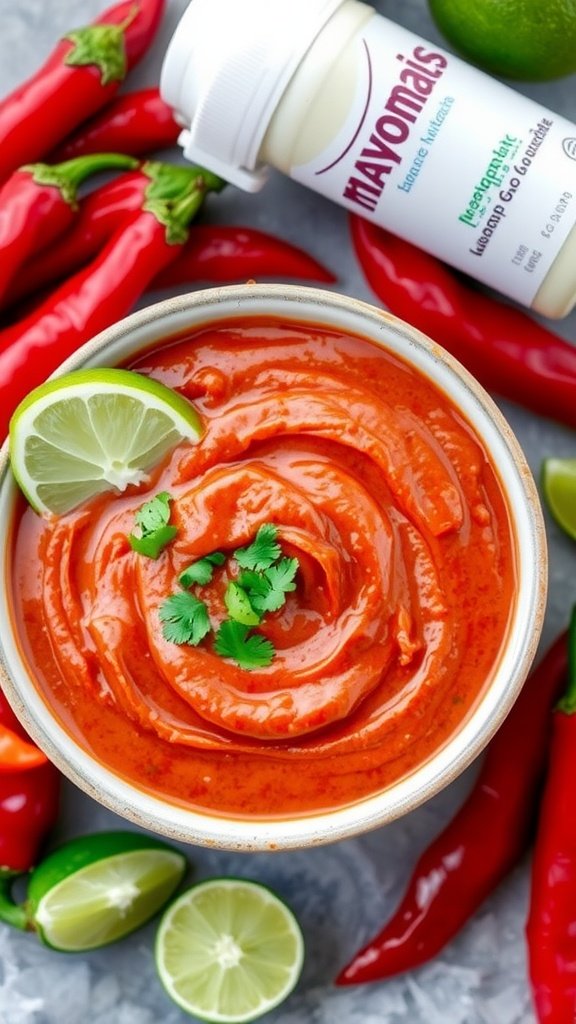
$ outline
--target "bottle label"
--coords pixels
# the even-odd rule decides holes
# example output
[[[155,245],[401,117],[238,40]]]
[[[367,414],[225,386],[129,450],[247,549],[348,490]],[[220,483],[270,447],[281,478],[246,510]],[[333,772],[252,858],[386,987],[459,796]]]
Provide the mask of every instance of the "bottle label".
[[[291,177],[435,255],[446,262],[529,307],[576,220],[576,126],[397,25],[377,16],[366,22],[358,38],[358,73],[355,94],[340,130],[324,151],[307,163],[291,169]]]

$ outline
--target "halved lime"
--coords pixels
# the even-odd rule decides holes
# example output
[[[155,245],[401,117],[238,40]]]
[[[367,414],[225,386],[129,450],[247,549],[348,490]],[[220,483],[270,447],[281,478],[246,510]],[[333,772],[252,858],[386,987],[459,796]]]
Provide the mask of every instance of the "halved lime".
[[[572,538],[576,540],[576,459],[549,458],[544,460],[542,467],[542,487],[545,499],[552,516],[564,531]]]
[[[16,480],[34,509],[43,514],[63,514],[99,493],[112,489],[122,491],[129,485],[143,482],[151,468],[169,453],[183,438],[196,443],[202,432],[202,425],[196,410],[187,400],[164,385],[133,371],[104,368],[76,371],[47,382],[30,393],[16,409],[10,423],[9,444],[11,465]]]
[[[274,1008],[288,996],[298,981],[304,959],[304,945],[301,930],[291,910],[267,887],[252,881],[216,878],[197,884],[178,897],[165,911],[158,930],[156,944],[156,963],[160,978],[170,996],[184,1010],[204,1020],[221,1024],[239,1024],[253,1020]]]
[[[33,870],[28,889],[27,912],[43,942],[60,951],[76,952],[92,949],[117,941],[144,924],[165,905],[176,889],[186,871],[186,858],[180,851],[160,841],[139,833],[125,832],[102,832],[75,838],[50,854]]]

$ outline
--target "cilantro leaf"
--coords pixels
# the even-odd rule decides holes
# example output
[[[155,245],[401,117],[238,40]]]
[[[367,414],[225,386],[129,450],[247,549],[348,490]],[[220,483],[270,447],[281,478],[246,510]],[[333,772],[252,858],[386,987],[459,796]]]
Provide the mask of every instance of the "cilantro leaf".
[[[250,626],[229,619],[223,621],[217,632],[214,646],[216,653],[223,657],[232,658],[242,669],[251,670],[268,666],[272,661],[275,655],[274,645],[261,634],[250,633]]]
[[[266,570],[264,575],[269,582],[273,589],[285,592],[293,592],[296,588],[295,577],[299,567],[298,559],[285,557],[280,560],[277,564],[272,566]]]
[[[230,616],[234,621],[248,625],[255,625],[259,623],[261,616],[252,607],[248,594],[237,583],[233,581],[229,583],[224,595],[224,600]]]
[[[282,553],[281,548],[277,541],[278,534],[277,527],[271,523],[265,523],[258,529],[254,541],[247,547],[238,549],[234,552],[234,556],[242,569],[260,571],[266,569],[274,563]]]
[[[267,568],[263,573],[245,572],[240,575],[239,582],[247,592],[251,606],[261,616],[267,612],[272,612],[280,609],[286,601],[286,593],[296,590],[294,579],[299,567],[297,558],[283,558],[278,563]]]
[[[270,585],[263,573],[249,570],[245,570],[239,576],[237,581],[240,587],[249,593],[250,596],[257,595],[263,595],[268,592]]]
[[[219,552],[214,552],[196,561],[186,568],[179,576],[179,582],[183,588],[188,588],[195,584],[201,585],[205,585],[211,582],[215,566],[219,566],[223,564],[225,560],[225,556]]]
[[[143,504],[138,510],[135,515],[135,524],[140,527],[143,533],[150,533],[169,523],[170,517],[170,503],[172,499],[171,495],[167,492],[160,492],[151,500]]]
[[[207,635],[211,628],[207,607],[204,603],[192,594],[185,592],[172,595],[163,602],[159,609],[159,617],[163,625],[162,632],[165,639],[170,642],[195,646]]]
[[[140,528],[141,536],[130,533],[128,539],[133,550],[140,554],[156,559],[167,544],[177,535],[178,529],[174,526],[169,526],[170,514],[170,503],[173,499],[169,492],[161,492],[152,499],[141,506],[135,514],[135,524]]]

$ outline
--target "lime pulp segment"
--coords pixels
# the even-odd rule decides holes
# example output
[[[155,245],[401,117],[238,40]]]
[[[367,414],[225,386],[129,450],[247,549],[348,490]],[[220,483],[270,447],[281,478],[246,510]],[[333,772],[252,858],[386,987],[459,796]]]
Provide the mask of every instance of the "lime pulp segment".
[[[256,1019],[282,1002],[296,985],[303,964],[304,948],[301,931],[291,910],[271,891],[258,883],[229,879],[215,879],[196,885],[180,896],[165,912],[157,934],[156,959],[159,975],[168,993],[184,1010],[205,1020],[222,1024],[239,1024]]]

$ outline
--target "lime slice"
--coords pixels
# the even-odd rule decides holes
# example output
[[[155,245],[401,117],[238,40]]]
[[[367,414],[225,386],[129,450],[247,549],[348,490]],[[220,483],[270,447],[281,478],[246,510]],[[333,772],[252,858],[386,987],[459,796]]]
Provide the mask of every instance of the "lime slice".
[[[142,925],[164,906],[182,879],[186,868],[186,859],[181,852],[162,842],[138,833],[124,832],[102,832],[73,839],[46,857],[32,873],[28,890],[27,909],[34,926],[45,944],[60,951],[78,952],[96,948],[117,941]]]
[[[555,520],[570,537],[576,540],[576,459],[569,459],[549,458],[543,461],[542,472],[542,488],[549,509]]]
[[[187,1012],[207,1021],[234,1024],[251,1021],[274,1008],[285,999],[295,986],[302,968],[304,952],[302,933],[291,910],[269,889],[255,882],[232,879],[211,879],[192,887],[175,900],[164,913],[158,930],[156,944],[156,963],[161,980],[172,999]]]
[[[16,480],[34,509],[43,514],[63,514],[99,493],[111,489],[122,491],[129,485],[144,482],[149,471],[183,439],[196,442],[202,434],[201,421],[194,407],[185,399],[164,385],[133,371],[106,368],[76,371],[47,382],[33,391],[20,403],[11,419],[9,441],[11,465]]]

